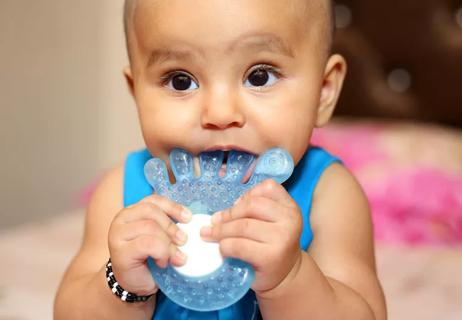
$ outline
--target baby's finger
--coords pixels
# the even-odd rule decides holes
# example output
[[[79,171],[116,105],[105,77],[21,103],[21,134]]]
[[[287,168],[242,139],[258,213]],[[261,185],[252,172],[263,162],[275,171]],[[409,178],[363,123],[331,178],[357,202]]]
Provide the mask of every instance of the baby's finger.
[[[165,197],[155,194],[153,194],[143,199],[138,203],[151,203],[157,206],[163,210],[169,217],[179,222],[186,223],[190,221],[192,217],[192,213],[185,207]]]
[[[123,228],[120,228],[120,238],[126,241],[130,241],[134,239],[138,236],[143,234],[146,235],[154,235],[160,233],[166,233],[169,238],[177,245],[183,245],[187,239],[187,234],[183,231],[174,223],[168,217],[159,215],[155,220],[147,219],[134,221],[124,225]],[[168,221],[161,221],[166,220]]]
[[[152,211],[153,206],[158,208],[168,216],[174,220],[180,222],[186,223],[190,221],[192,216],[191,212],[185,207],[171,200],[161,196],[154,194],[145,198],[139,202],[135,204],[128,207],[125,211],[137,212],[142,215],[144,213]],[[140,218],[132,214],[124,214],[124,221],[127,222],[139,219]]]
[[[258,184],[247,192],[243,197],[266,197],[278,202],[282,204],[290,205],[294,202],[293,200],[287,191],[282,185],[271,179],[268,179]]]
[[[269,222],[273,222],[277,221],[277,211],[280,205],[273,200],[266,197],[258,197],[244,196],[232,207],[216,213],[212,217],[212,224],[225,223],[229,221],[245,218],[251,218]]]
[[[251,240],[242,238],[227,238],[220,241],[219,246],[221,254],[226,257],[230,257],[239,259],[244,261],[250,264],[255,268],[259,268],[263,264],[262,260],[264,260],[264,252],[269,248],[265,244]]]
[[[207,226],[201,229],[201,235],[205,240],[214,241],[219,241],[226,238],[244,238],[259,242],[269,242],[272,236],[272,230],[274,227],[274,223],[254,219],[245,218],[234,220],[224,223],[211,226]]]
[[[172,219],[168,217],[166,213],[159,207],[153,204],[148,202],[143,202],[145,203],[140,203],[135,207],[130,208],[126,210],[123,217],[121,217],[123,222],[119,224],[119,229],[124,229],[125,231],[126,226],[138,221],[143,221],[136,225],[144,228],[153,231],[154,226],[146,221],[149,220],[155,222],[172,238],[178,237],[178,240],[181,242],[186,240],[184,232],[183,234],[178,227]],[[136,232],[136,228],[131,227],[135,233]]]
[[[160,268],[165,268],[170,260],[173,263],[181,265],[186,261],[186,257],[165,235],[159,234],[154,235],[141,235],[129,242],[130,249],[135,252],[139,252],[143,257],[144,260],[148,257],[152,257]]]

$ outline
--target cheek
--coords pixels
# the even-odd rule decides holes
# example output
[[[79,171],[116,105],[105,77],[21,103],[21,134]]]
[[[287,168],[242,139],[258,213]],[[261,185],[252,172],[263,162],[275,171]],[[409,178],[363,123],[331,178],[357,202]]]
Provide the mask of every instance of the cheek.
[[[287,90],[264,101],[260,101],[259,106],[253,110],[258,110],[253,115],[255,118],[254,124],[259,132],[260,137],[264,140],[266,145],[275,146],[281,146],[287,149],[294,157],[297,162],[308,146],[316,118],[317,102],[317,95],[311,92],[304,91],[299,88],[292,90]]]
[[[167,149],[182,144],[181,138],[187,137],[189,132],[194,125],[194,118],[191,109],[187,105],[175,103],[170,103],[164,99],[160,99],[152,96],[146,96],[138,99],[138,111],[141,128],[145,142],[149,149],[157,149],[155,150]]]
[[[147,89],[140,93],[137,101],[139,116],[141,123],[144,128],[152,128],[156,131],[164,135],[166,131],[172,131],[193,125],[194,118],[193,116],[195,107],[186,101],[179,99],[166,98],[160,89],[152,90]]]
[[[264,119],[261,123],[267,124],[279,131],[288,131],[286,132],[298,131],[314,122],[317,108],[318,95],[298,87],[290,87],[288,86],[262,100],[256,99],[252,103],[252,110],[257,110],[254,115]]]
[[[308,148],[316,119],[316,113],[317,105],[307,103],[306,100],[304,104],[297,104],[298,107],[290,108],[289,114],[285,120],[284,128],[287,133],[286,140],[287,148],[293,156],[295,161],[297,162]]]
[[[314,123],[313,116],[305,111],[303,112],[289,112],[284,116],[281,115],[278,122],[272,127],[272,135],[273,139],[279,142],[278,144],[286,148],[295,158],[308,147]]]

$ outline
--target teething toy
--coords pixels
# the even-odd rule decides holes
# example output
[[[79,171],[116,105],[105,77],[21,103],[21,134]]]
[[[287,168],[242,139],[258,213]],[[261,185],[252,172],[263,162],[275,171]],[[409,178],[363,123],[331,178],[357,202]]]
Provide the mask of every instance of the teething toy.
[[[279,148],[269,150],[259,157],[254,171],[247,183],[241,182],[255,159],[254,155],[238,151],[229,151],[226,163],[226,173],[222,178],[219,173],[223,163],[225,152],[221,151],[204,152],[199,154],[200,168],[200,176],[194,176],[192,155],[181,149],[174,149],[169,156],[171,167],[176,180],[174,184],[170,183],[165,163],[156,157],[145,163],[145,176],[156,192],[189,208],[193,214],[192,222],[178,225],[188,234],[188,241],[181,249],[189,258],[183,267],[168,266],[164,269],[157,266],[152,258],[148,258],[148,266],[158,286],[167,297],[177,304],[189,309],[200,311],[211,311],[225,308],[242,298],[249,289],[254,277],[253,268],[245,262],[231,258],[223,258],[220,254],[217,243],[202,241],[199,233],[201,226],[210,225],[211,214],[230,207],[244,192],[266,179],[273,179],[279,183],[284,182],[292,173],[294,167],[292,158],[288,152]]]

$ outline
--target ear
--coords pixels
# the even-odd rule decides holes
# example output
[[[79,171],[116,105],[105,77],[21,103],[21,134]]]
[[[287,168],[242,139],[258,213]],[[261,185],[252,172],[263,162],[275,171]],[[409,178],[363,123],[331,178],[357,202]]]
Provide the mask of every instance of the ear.
[[[344,81],[347,69],[347,65],[345,59],[340,55],[334,53],[329,59],[326,65],[322,87],[317,115],[316,124],[315,122],[316,127],[322,127],[330,120],[338,100]]]
[[[127,86],[129,90],[132,97],[135,97],[134,92],[135,94],[135,90],[134,83],[133,74],[130,66],[126,66],[123,70],[123,73],[126,80]]]

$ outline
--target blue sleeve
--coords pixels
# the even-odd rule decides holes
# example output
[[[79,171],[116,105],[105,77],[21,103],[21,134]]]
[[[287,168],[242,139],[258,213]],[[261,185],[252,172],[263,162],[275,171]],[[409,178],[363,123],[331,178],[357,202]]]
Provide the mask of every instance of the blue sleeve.
[[[124,202],[124,206],[126,207],[132,204],[136,203],[153,193],[153,188],[149,184],[145,178],[144,173],[144,164],[152,157],[148,150],[146,149],[131,153],[127,156],[124,168],[124,192],[123,196]]]
[[[289,193],[299,206],[301,210],[303,218],[303,229],[300,241],[300,246],[303,250],[307,250],[313,238],[310,222],[310,214],[314,191],[324,171],[333,163],[341,163],[340,159],[333,156],[321,148],[317,147],[311,147],[297,165],[292,176],[284,185]]]

